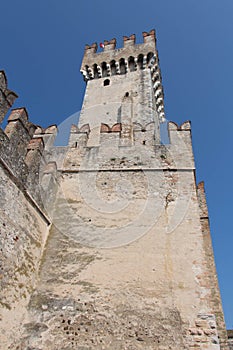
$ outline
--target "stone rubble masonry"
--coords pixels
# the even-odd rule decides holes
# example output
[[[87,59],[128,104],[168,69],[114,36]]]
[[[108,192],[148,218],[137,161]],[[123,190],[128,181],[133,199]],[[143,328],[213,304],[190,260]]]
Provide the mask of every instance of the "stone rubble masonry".
[[[0,299],[1,349],[7,349],[12,337],[12,328],[19,336],[20,332],[20,325],[25,315],[30,296],[35,285],[40,263],[51,222],[43,208],[45,201],[41,201],[42,191],[39,186],[39,173],[43,174],[43,167],[48,167],[42,156],[44,145],[43,137],[33,138],[38,127],[29,121],[27,112],[25,108],[18,108],[12,110],[8,118],[8,123],[5,129],[0,128],[0,245],[1,249],[0,262],[0,280],[1,284]],[[17,95],[13,92],[7,89],[6,74],[0,71],[0,84],[1,100],[0,110],[1,122]],[[46,193],[49,191],[55,193],[56,185],[56,173],[46,184]]]
[[[14,102],[17,97],[17,95],[12,91],[7,88],[7,79],[4,71],[0,71],[0,125],[8,111],[12,106]]]
[[[104,51],[97,53],[97,44],[86,45],[81,70],[87,85],[80,118],[78,125],[72,125],[68,146],[60,147],[53,146],[58,128],[54,125],[45,128],[29,123],[26,108],[12,110],[5,130],[0,129],[0,216],[1,264],[0,268],[1,294],[0,305],[1,349],[24,350],[105,350],[146,350],[189,349],[227,350],[231,346],[231,336],[228,344],[211,242],[208,213],[203,182],[196,186],[191,136],[191,124],[188,120],[179,126],[172,121],[167,124],[169,144],[162,144],[160,140],[160,123],[164,121],[163,91],[154,31],[143,32],[143,44],[135,44],[135,35],[123,38],[124,47],[116,50],[116,40],[104,41]],[[9,107],[5,72],[0,72],[1,116],[5,115]]]
[[[221,341],[222,348],[227,348],[227,337],[225,324],[222,309],[221,302],[221,298],[219,290],[217,275],[215,266],[214,257],[211,239],[209,221],[208,211],[204,187],[204,182],[200,182],[197,187],[197,192],[199,203],[201,224],[203,236],[203,240],[204,248],[206,259],[206,263],[208,267],[208,271],[209,275],[206,278],[206,283],[210,286],[211,290],[210,299],[210,304],[212,307],[212,311],[215,315],[218,326],[218,331]]]

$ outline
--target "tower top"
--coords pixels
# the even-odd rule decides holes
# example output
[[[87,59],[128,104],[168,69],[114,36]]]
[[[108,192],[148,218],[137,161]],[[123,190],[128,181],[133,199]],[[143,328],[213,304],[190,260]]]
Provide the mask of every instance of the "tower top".
[[[135,44],[136,36],[133,34],[129,36],[123,36],[123,48],[116,48],[116,39],[114,38],[108,41],[104,40],[103,51],[101,52],[97,52],[98,44],[94,43],[91,45],[86,45],[83,59],[81,67],[81,72],[86,82],[92,80],[109,77],[111,79],[112,76],[129,74],[132,72],[143,70],[149,70],[151,77],[154,93],[157,111],[161,122],[165,120],[164,100],[161,73],[160,72],[158,54],[156,46],[156,37],[154,29],[150,31],[142,33],[143,37],[143,43],[139,44]]]
[[[129,36],[123,36],[123,43],[124,48],[126,48],[130,46],[135,46],[136,36],[137,35],[133,34]],[[150,42],[155,43],[155,31],[154,29],[149,32],[144,32],[142,33],[143,37],[143,40],[144,44]],[[109,41],[105,40],[104,41],[104,52],[108,51],[115,50],[116,46],[116,39],[114,38]],[[93,43],[92,45],[86,45],[85,48],[85,53],[87,52],[89,53],[91,52],[96,54],[98,46],[97,43]],[[136,46],[141,45],[143,44],[139,44]],[[123,49],[119,49],[117,50],[121,50]]]
[[[154,29],[150,31],[142,33],[143,37],[143,43],[139,44],[135,44],[136,38],[135,34],[128,36],[123,36],[123,48],[116,49],[116,39],[114,38],[108,41],[104,39],[103,52],[97,52],[98,46],[96,42],[91,45],[86,45],[83,59],[81,67],[81,72],[84,76],[85,80],[88,80],[92,78],[92,74],[89,74],[89,68],[93,69],[95,65],[101,67],[103,63],[111,65],[112,62],[118,62],[123,59],[126,60],[132,59],[132,58],[140,61],[140,57],[150,54],[150,56],[157,56],[156,43],[155,31]]]

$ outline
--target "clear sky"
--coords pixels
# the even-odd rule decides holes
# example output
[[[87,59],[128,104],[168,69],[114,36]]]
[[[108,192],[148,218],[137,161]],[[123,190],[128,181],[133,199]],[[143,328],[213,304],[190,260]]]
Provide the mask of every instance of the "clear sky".
[[[65,118],[80,110],[85,86],[79,70],[85,44],[117,38],[117,47],[122,47],[122,36],[136,33],[138,42],[142,41],[141,32],[155,28],[157,33],[157,41],[165,95],[165,107],[167,119],[180,123],[188,119],[192,121],[193,142],[197,171],[197,181],[205,180],[213,243],[227,327],[233,329],[233,279],[232,275],[233,259],[233,205],[233,183],[232,179],[233,165],[232,159],[233,145],[232,131],[233,127],[232,113],[233,109],[233,0],[131,0],[125,1],[95,0],[43,0],[39,1],[25,0],[0,0],[1,16],[0,27],[1,35],[0,68],[7,72],[9,87],[20,96],[13,107],[26,106],[32,121],[43,126],[61,123]]]

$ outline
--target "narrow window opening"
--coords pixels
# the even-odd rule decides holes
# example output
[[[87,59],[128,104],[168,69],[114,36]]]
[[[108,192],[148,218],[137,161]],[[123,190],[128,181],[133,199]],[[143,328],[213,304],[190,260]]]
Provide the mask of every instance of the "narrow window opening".
[[[119,60],[121,61],[119,62],[120,64],[120,74],[126,74],[126,68],[125,61],[123,58]]]
[[[137,62],[140,69],[144,68],[143,67],[143,56],[141,53],[138,57],[138,61]]]
[[[130,56],[128,60],[128,63],[130,72],[135,71],[135,66],[134,57]]]
[[[111,75],[116,75],[116,63],[114,59],[113,62],[112,60],[110,64],[111,70]]]
[[[87,65],[86,64],[85,69],[87,73],[88,75],[89,73],[89,66]]]
[[[107,66],[106,62],[103,62],[102,65],[102,77],[107,77]]]
[[[149,52],[147,56],[147,64],[152,65],[154,60],[154,54],[151,52]]]
[[[104,82],[104,84],[102,85],[106,86],[110,85],[110,80],[109,79],[105,79]]]
[[[99,78],[97,66],[97,64],[94,64],[93,68],[94,74],[94,78]]]

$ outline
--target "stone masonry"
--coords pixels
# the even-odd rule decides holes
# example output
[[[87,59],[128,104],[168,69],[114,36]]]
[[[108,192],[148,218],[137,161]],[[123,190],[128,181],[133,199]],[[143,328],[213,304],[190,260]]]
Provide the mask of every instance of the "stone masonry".
[[[0,183],[1,297],[0,301],[1,349],[24,350],[134,350],[229,349],[212,248],[207,207],[203,182],[196,186],[194,161],[191,138],[191,125],[188,120],[179,126],[173,122],[167,123],[169,143],[165,144],[161,142],[160,129],[161,123],[165,123],[163,90],[154,30],[143,34],[143,44],[135,44],[135,36],[124,37],[124,47],[116,50],[116,40],[104,41],[104,51],[97,53],[97,44],[86,45],[81,71],[87,86],[78,125],[72,125],[68,146],[60,147],[53,146],[58,128],[53,125],[45,129],[29,122],[27,112],[24,108],[12,110],[5,130],[0,129]],[[1,121],[11,106],[16,95],[8,90],[5,72],[0,72],[0,115]]]

